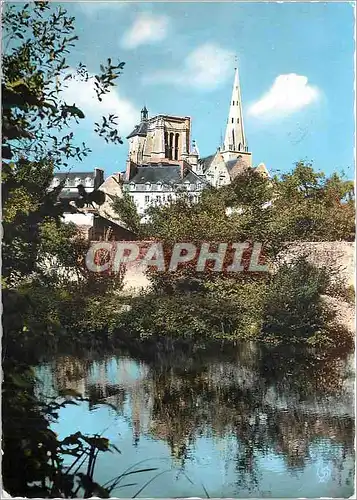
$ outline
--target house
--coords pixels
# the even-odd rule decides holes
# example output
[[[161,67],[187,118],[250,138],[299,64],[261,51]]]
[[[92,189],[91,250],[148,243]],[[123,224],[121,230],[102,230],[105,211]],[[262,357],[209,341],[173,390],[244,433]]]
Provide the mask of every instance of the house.
[[[84,172],[56,173],[50,186],[50,190],[56,187],[65,180],[65,184],[59,195],[59,199],[68,201],[71,209],[63,214],[63,221],[69,223],[74,223],[85,238],[91,240],[132,240],[136,239],[136,235],[131,231],[127,227],[123,222],[117,219],[115,214],[112,209],[112,202],[115,196],[122,196],[122,183],[120,179],[120,174],[113,174],[104,181],[104,170],[97,168],[92,172]],[[96,189],[105,193],[105,201],[101,206],[95,203],[79,208],[74,203],[81,197],[77,188],[79,185],[83,186],[87,194],[91,193]]]
[[[143,165],[137,165],[131,162],[128,165],[126,180],[123,185],[123,190],[129,194],[134,202],[140,215],[144,215],[149,206],[165,204],[175,200],[179,193],[186,192],[193,201],[197,201],[203,189],[208,186],[207,181],[193,171],[189,163],[184,160],[177,160],[179,161],[169,162],[164,161],[156,163],[151,163]]]
[[[84,172],[75,172],[55,173],[49,189],[53,189],[59,186],[61,182],[64,182],[64,186],[59,195],[59,199],[73,201],[79,198],[80,196],[78,192],[77,186],[82,185],[87,193],[89,193],[100,187],[104,181],[104,171],[96,167],[92,172],[88,171]]]

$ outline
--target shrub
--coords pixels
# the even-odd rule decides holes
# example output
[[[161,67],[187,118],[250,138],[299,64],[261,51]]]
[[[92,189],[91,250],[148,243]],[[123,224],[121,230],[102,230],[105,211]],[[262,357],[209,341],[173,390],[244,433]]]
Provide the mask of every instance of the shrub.
[[[139,339],[158,337],[169,337],[196,340],[194,341],[207,340],[249,338],[257,334],[260,330],[260,311],[259,304],[261,297],[257,294],[251,294],[246,290],[241,294],[231,293],[227,290],[223,291],[222,286],[218,293],[217,289],[219,285],[215,284],[215,289],[206,292],[176,293],[167,296],[154,294],[141,296],[134,299],[131,305],[131,311],[122,315],[118,320],[121,330]]]
[[[283,264],[279,269],[276,274],[272,276],[268,284],[264,312],[263,333],[272,335],[281,340],[289,342],[297,342],[307,339],[318,332],[323,330],[335,315],[326,308],[321,297],[329,287],[330,281],[328,270],[324,268],[318,268],[309,263],[303,258],[299,258],[290,264]]]

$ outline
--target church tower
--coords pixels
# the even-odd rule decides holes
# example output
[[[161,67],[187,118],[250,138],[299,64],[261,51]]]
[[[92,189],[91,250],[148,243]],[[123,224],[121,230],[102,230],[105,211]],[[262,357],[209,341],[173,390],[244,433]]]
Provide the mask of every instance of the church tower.
[[[235,68],[235,72],[234,81],[225,136],[223,147],[221,152],[225,162],[238,159],[240,156],[247,165],[251,166],[252,162],[252,156],[248,149],[244,128],[242,103],[240,86],[238,68]]]

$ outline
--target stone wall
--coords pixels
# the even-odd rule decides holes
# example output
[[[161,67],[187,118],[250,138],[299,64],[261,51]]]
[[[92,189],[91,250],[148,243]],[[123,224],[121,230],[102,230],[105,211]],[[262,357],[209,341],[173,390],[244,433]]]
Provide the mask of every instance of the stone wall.
[[[333,277],[333,272],[337,272],[337,276],[342,279],[346,286],[355,285],[355,242],[335,241],[337,242],[303,242],[295,243],[286,251],[282,252],[280,258],[280,262],[288,262],[299,256],[306,256],[309,261],[317,266],[327,266],[331,271]],[[149,289],[150,283],[143,272],[133,266],[127,273],[125,277],[125,290],[138,290]]]
[[[317,266],[325,266],[331,270],[331,276],[333,279],[335,271],[337,277],[343,280],[346,286],[351,285],[355,285],[355,242],[335,241],[331,242],[300,242],[292,244],[289,249],[281,254],[281,261],[288,262],[299,256],[306,256],[309,262]]]

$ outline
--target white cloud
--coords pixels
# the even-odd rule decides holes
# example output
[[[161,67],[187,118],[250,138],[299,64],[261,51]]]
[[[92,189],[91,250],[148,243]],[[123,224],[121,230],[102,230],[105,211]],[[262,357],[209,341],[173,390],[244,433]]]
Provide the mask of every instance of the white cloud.
[[[141,45],[146,44],[156,43],[165,39],[167,35],[170,24],[170,19],[164,15],[154,15],[147,13],[142,13],[137,16],[132,25],[124,35],[122,39],[122,46],[129,49],[133,49]]]
[[[259,100],[251,105],[249,109],[249,114],[258,117],[276,117],[289,115],[307,106],[315,101],[319,98],[320,93],[318,88],[310,85],[307,77],[292,73],[278,76],[267,93],[262,96]]]
[[[167,83],[190,87],[198,88],[202,90],[212,90],[216,88],[228,78],[232,76],[234,61],[234,53],[213,43],[207,43],[198,47],[189,54],[184,61],[183,66],[176,70],[159,71],[144,78],[147,83]]]
[[[110,114],[118,115],[118,128],[122,135],[130,133],[132,129],[137,123],[140,112],[131,101],[120,96],[117,90],[113,89],[107,94],[102,97],[102,102],[98,101],[94,88],[94,82],[89,80],[88,82],[75,80],[68,80],[63,83],[67,84],[62,93],[62,99],[70,105],[74,104],[82,110],[85,115],[85,118],[89,118],[93,122],[97,121],[101,122],[101,117]]]

